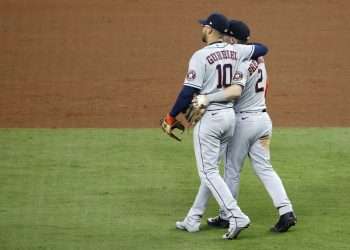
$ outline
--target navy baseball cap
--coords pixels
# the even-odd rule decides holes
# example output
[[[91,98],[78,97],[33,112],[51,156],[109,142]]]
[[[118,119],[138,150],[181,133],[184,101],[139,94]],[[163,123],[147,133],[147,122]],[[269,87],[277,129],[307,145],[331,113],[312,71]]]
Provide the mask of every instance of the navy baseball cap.
[[[199,23],[203,25],[207,25],[222,33],[224,33],[228,32],[228,22],[227,18],[223,15],[219,13],[212,13],[207,19],[199,20]]]
[[[248,26],[244,22],[237,20],[230,20],[228,23],[228,31],[226,34],[235,38],[242,41],[247,41],[249,38],[250,34],[250,30]]]

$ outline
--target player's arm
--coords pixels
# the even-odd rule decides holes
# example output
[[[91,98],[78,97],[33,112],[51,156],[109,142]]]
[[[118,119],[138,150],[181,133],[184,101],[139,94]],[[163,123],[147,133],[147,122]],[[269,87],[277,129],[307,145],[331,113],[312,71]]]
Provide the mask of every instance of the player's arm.
[[[204,74],[205,70],[205,66],[200,54],[197,51],[191,58],[189,63],[188,70],[184,81],[184,85],[178,96],[176,101],[169,114],[171,117],[175,118],[180,112],[184,112],[188,108],[191,103],[192,99],[194,95],[199,93],[202,87]]]
[[[190,105],[195,94],[199,94],[200,90],[200,89],[184,85],[178,96],[176,101],[171,110],[167,115],[165,119],[169,124],[173,124],[176,120],[176,118],[175,118],[180,112],[184,112],[189,106]]]
[[[185,112],[190,105],[194,96],[197,94],[199,94],[203,84],[204,68],[205,67],[203,61],[198,53],[195,53],[192,57],[189,63],[188,72],[185,79],[183,87],[177,97],[176,101],[171,110],[163,120],[170,126],[176,122],[176,116],[181,112]]]
[[[232,85],[226,88],[222,91],[217,92],[206,95],[199,95],[194,98],[192,102],[193,102],[196,108],[207,107],[210,103],[215,102],[224,102],[231,101],[240,97],[243,89],[247,81],[248,77],[248,68],[249,64],[245,63],[241,63],[234,75],[234,76],[231,82]]]
[[[243,89],[241,85],[237,84],[233,84],[225,89],[226,90],[216,93],[207,95],[208,101],[209,103],[216,102],[220,102],[231,101],[241,96],[242,90]]]
[[[220,91],[218,92],[205,95],[199,95],[194,98],[193,102],[195,106],[199,108],[208,106],[210,103],[217,102],[228,102],[240,97],[243,89],[243,85],[235,83],[230,86],[224,89],[224,91]]]
[[[268,47],[263,44],[259,43],[256,43],[252,44],[235,44],[239,49],[239,50],[241,53],[243,60],[256,59],[261,56],[263,56],[267,54],[268,52]]]
[[[268,48],[264,44],[258,43],[254,43],[252,44],[254,47],[254,51],[251,57],[251,58],[255,60],[259,57],[264,56],[268,53]]]

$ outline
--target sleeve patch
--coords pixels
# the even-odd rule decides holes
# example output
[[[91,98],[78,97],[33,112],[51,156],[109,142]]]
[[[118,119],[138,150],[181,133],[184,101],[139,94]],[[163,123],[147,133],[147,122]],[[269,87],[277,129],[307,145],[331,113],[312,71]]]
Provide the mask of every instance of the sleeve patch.
[[[192,81],[196,79],[196,72],[193,70],[189,70],[186,76],[186,78],[188,81]]]
[[[243,79],[243,73],[239,71],[236,71],[234,75],[232,80],[235,81],[239,81]]]

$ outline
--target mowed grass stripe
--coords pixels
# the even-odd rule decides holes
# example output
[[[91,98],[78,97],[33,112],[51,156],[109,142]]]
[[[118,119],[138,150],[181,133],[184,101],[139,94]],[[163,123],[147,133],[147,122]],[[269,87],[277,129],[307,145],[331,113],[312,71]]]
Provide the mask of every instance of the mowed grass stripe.
[[[348,194],[350,187],[350,128],[299,128],[295,129],[275,129],[272,142],[272,164],[281,177],[292,200],[299,220],[298,225],[288,233],[279,235],[272,234],[267,230],[277,219],[277,214],[266,192],[247,162],[243,171],[239,202],[242,209],[251,217],[253,224],[235,241],[224,241],[220,239],[225,230],[208,228],[205,223],[206,218],[217,213],[217,204],[211,198],[200,232],[193,234],[177,231],[174,226],[176,220],[183,218],[190,207],[199,186],[199,179],[195,165],[191,133],[185,133],[183,142],[179,143],[167,137],[158,129],[0,129],[0,249],[204,249],[350,249],[350,198]]]

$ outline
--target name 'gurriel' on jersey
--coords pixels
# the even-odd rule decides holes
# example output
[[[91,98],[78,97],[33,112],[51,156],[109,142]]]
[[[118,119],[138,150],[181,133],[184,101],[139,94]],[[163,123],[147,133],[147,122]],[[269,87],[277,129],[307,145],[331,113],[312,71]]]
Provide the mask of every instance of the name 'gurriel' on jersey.
[[[232,50],[221,50],[223,51],[219,51],[212,53],[206,57],[207,60],[209,64],[213,64],[215,62],[220,60],[227,59],[237,60],[237,52]]]

